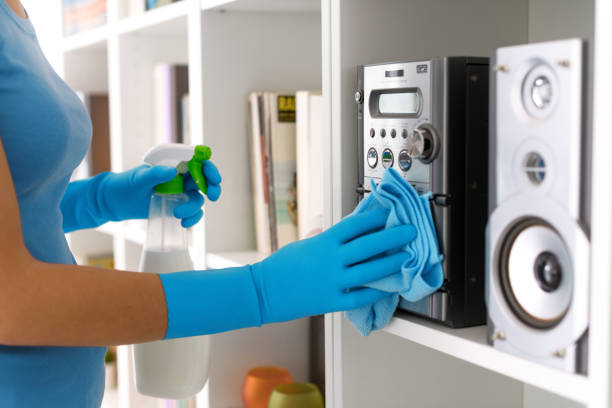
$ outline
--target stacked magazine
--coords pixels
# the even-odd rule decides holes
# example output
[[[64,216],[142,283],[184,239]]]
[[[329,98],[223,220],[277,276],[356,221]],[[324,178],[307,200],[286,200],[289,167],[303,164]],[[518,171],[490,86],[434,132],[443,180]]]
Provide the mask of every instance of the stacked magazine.
[[[301,91],[296,93],[254,92],[249,95],[250,131],[251,167],[257,248],[260,253],[268,254],[289,243],[320,231],[322,227],[323,201],[323,141],[322,98],[320,93]]]

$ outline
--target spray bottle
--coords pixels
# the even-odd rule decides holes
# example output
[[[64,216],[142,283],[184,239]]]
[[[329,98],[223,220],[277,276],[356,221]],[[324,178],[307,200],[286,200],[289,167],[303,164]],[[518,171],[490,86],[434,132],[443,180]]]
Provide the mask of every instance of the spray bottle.
[[[202,162],[209,159],[211,154],[210,148],[200,145],[195,147],[179,144],[166,144],[154,147],[145,155],[144,162],[153,165],[176,166],[178,175],[172,180],[155,187],[155,192],[151,198],[146,240],[139,269],[141,272],[164,273],[193,270],[194,266],[188,251],[185,231],[173,214],[175,208],[189,199],[183,192],[183,177],[189,172],[200,190],[205,194],[207,187],[202,170]],[[201,390],[208,378],[210,354],[210,341],[209,336],[194,337],[151,342],[134,345],[134,361],[136,388],[142,394],[160,398],[179,399],[191,397]]]

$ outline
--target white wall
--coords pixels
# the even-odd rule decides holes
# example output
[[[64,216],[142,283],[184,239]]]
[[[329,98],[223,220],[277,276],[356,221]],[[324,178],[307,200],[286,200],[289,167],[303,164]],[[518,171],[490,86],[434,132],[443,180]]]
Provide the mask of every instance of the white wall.
[[[206,236],[208,251],[246,250],[255,248],[248,138],[247,133],[247,96],[250,91],[293,91],[303,89],[321,89],[321,27],[319,14],[287,13],[250,13],[229,11],[225,12],[206,12],[203,20],[204,30],[204,143],[214,146],[213,159],[224,178],[222,201],[207,208]]]
[[[336,172],[333,177],[340,177],[342,190],[341,215],[352,211],[356,203],[355,187],[357,182],[357,148],[356,144],[357,118],[354,94],[356,87],[356,68],[358,64],[426,58],[449,55],[466,55],[489,56],[496,47],[526,42],[528,27],[528,0],[377,0],[342,0],[340,4],[340,45],[341,86],[338,103],[339,112],[333,112],[332,121],[340,120],[341,151],[332,152]],[[343,383],[344,406],[352,408],[371,407],[440,407],[452,400],[452,407],[516,407],[522,405],[522,384],[386,333],[377,333],[365,338],[360,337],[352,326],[345,323],[342,333]]]
[[[575,37],[580,37],[593,39],[594,33],[594,0],[530,0],[529,7],[529,42],[536,42]]]
[[[62,27],[61,0],[21,0],[24,7],[36,30],[38,39],[42,49],[51,64],[57,72],[62,72],[63,67],[62,60],[62,51],[61,47]]]

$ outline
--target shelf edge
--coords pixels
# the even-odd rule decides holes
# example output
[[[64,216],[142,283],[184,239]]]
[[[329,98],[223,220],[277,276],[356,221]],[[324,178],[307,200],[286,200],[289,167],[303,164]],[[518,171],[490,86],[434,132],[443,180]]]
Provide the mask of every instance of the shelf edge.
[[[86,50],[89,49],[103,48],[105,47],[104,43],[108,40],[109,34],[109,28],[108,24],[62,38],[62,43],[61,47],[63,53]]]
[[[206,258],[206,263],[209,269],[219,269],[243,266],[261,261],[266,256],[254,250],[252,251],[221,252],[211,253],[207,253]]]
[[[588,404],[589,400],[591,385],[588,377],[577,374],[571,374],[555,369],[497,350],[485,343],[487,339],[477,336],[485,327],[461,329],[451,329],[413,318],[394,317],[384,331],[475,365],[548,391],[583,404]],[[460,335],[468,333],[465,338]]]
[[[182,1],[167,5],[135,15],[126,17],[118,21],[117,26],[117,30],[119,34],[132,34],[145,29],[177,19],[184,17],[187,18],[189,7],[189,1]]]

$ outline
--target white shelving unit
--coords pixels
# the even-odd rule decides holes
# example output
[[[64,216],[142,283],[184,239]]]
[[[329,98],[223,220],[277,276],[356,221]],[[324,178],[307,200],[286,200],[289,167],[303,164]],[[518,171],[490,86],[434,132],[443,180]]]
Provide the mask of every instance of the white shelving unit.
[[[128,17],[121,0],[109,0],[109,23],[104,27],[63,39],[63,75],[71,86],[82,91],[108,91],[111,99],[112,167],[117,172],[136,165],[152,141],[150,73],[157,62],[189,63],[193,142],[213,145],[213,157],[225,179],[222,205],[207,205],[206,222],[192,232],[197,267],[225,268],[255,262],[261,258],[255,251],[246,132],[246,93],[256,89],[323,89],[326,105],[325,173],[326,225],[332,225],[354,208],[356,179],[356,108],[353,101],[357,64],[445,55],[489,55],[499,46],[579,36],[594,39],[595,79],[592,258],[589,376],[567,374],[493,349],[487,345],[485,327],[452,330],[413,317],[397,316],[386,329],[362,339],[339,313],[326,316],[326,405],[331,408],[390,407],[406,406],[431,407],[612,407],[612,281],[611,277],[612,209],[612,81],[609,70],[612,65],[612,3],[604,0],[186,0],[142,15]],[[303,323],[298,322],[216,335],[213,343],[214,359],[209,388],[198,398],[199,407],[240,407],[240,384],[246,367],[273,360],[292,369],[297,379],[306,375],[306,340]],[[111,236],[117,268],[135,269],[145,235],[141,225],[129,223],[104,226],[88,233],[93,241]],[[128,348],[122,348],[119,399],[121,408],[150,406],[151,401],[139,398],[132,387]]]
[[[610,214],[611,202],[609,181],[611,174],[610,116],[612,109],[609,73],[612,6],[607,1],[497,0],[372,1],[364,0],[322,0],[323,53],[323,91],[328,103],[326,171],[331,176],[326,187],[327,226],[337,222],[352,210],[356,204],[357,166],[356,155],[357,113],[353,98],[356,87],[356,64],[424,58],[440,55],[489,55],[500,46],[574,37],[595,39],[595,141],[592,243],[593,266],[588,376],[564,373],[493,349],[486,343],[486,327],[452,330],[414,317],[396,316],[383,331],[361,338],[339,313],[326,316],[327,406],[344,407],[452,406],[457,407],[609,407],[612,403],[610,392],[610,290]]]
[[[247,126],[247,94],[256,90],[321,89],[321,30],[320,1],[313,0],[185,0],[138,15],[128,16],[126,1],[108,0],[108,20],[107,25],[62,39],[62,56],[59,70],[72,89],[88,92],[104,92],[109,94],[111,124],[111,166],[113,171],[122,171],[140,164],[144,153],[154,144],[153,69],[159,63],[186,64],[189,68],[191,144],[203,143],[212,146],[214,160],[224,178],[222,198],[218,203],[206,203],[204,222],[191,230],[191,250],[196,268],[228,268],[256,262],[262,258],[255,250]],[[197,397],[198,407],[240,407],[242,382],[249,368],[260,365],[278,365],[287,368],[296,381],[308,381],[308,319],[213,335],[211,369],[208,385]],[[91,231],[79,231],[71,240],[76,253],[86,257],[92,250],[113,250],[116,269],[137,270],[146,234],[146,223],[140,220],[121,223],[109,223]],[[118,406],[122,408],[157,407],[159,401],[139,395],[134,388],[130,349],[123,345],[119,350],[119,379]]]

